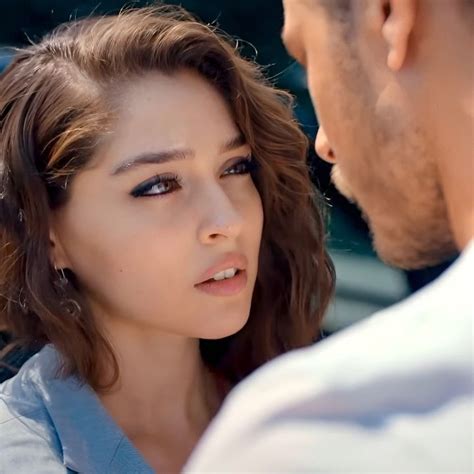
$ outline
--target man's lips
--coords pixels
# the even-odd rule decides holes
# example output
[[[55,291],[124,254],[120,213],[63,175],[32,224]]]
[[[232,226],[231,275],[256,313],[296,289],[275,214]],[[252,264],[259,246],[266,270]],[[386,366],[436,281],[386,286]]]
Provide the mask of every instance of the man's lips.
[[[245,270],[248,265],[248,261],[246,257],[241,253],[231,252],[223,255],[210,267],[202,274],[198,282],[195,286],[199,285],[212,279],[214,275],[227,269],[235,268],[241,272]]]

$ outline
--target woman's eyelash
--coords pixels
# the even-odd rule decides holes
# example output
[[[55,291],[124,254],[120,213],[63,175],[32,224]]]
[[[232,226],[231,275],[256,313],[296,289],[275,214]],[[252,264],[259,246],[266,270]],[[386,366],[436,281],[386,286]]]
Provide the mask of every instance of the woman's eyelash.
[[[257,168],[257,163],[255,159],[251,156],[246,157],[239,160],[231,166],[224,171],[223,176],[237,175],[241,175],[248,174],[254,172]]]
[[[151,178],[135,187],[130,193],[133,197],[160,196],[167,194],[176,190],[181,187],[180,180],[178,176],[174,174],[164,174],[162,175],[158,175]],[[157,188],[155,192],[151,192],[153,188]]]
[[[130,193],[134,198],[143,197],[159,197],[173,192],[181,188],[181,180],[176,174],[164,174],[162,175],[156,175],[135,187]],[[257,164],[251,155],[239,160],[225,170],[221,176],[226,177],[234,175],[246,175],[251,173],[257,169]]]

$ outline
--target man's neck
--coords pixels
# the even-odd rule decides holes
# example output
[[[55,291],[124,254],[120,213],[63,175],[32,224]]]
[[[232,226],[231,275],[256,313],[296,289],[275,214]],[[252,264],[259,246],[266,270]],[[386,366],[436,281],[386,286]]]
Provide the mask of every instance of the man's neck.
[[[437,140],[440,146],[439,161],[439,174],[451,224],[451,228],[455,238],[458,249],[462,251],[474,237],[474,164],[473,147],[474,119],[468,112],[460,107],[454,111],[455,104],[453,104],[450,113],[439,118],[445,124],[439,127]]]

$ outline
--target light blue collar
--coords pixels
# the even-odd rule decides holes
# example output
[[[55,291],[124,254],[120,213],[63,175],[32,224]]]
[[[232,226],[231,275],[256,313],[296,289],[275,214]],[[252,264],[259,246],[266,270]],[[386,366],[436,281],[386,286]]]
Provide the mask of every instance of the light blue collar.
[[[57,377],[57,372],[60,362],[60,354],[50,345],[44,348],[23,367],[22,372],[26,369],[32,371],[30,380],[33,384],[50,418],[58,437],[63,450],[63,462],[68,468],[81,473],[104,473],[125,474],[136,473],[150,474],[154,472],[151,468],[106,411],[97,396],[87,384],[81,384],[76,377],[70,377],[63,379]]]

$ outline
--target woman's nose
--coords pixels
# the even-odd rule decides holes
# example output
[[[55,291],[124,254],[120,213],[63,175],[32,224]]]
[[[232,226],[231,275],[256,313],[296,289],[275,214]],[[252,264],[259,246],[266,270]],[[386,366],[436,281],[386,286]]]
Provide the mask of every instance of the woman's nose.
[[[330,145],[326,134],[322,126],[320,126],[317,135],[315,143],[315,148],[316,152],[320,158],[332,164],[336,163],[336,158],[335,154]]]
[[[202,220],[198,229],[198,237],[201,243],[206,244],[212,244],[223,239],[235,239],[240,235],[243,225],[243,219],[240,213],[234,204],[222,189],[221,192],[210,195],[207,198],[201,205],[206,207],[202,213]]]

